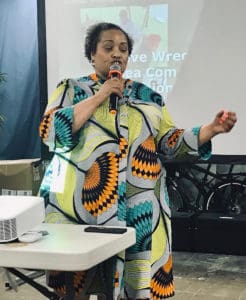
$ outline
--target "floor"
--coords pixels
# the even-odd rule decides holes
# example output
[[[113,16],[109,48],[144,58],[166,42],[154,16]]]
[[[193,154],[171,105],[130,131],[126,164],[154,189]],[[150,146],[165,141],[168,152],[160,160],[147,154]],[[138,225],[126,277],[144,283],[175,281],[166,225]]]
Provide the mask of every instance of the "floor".
[[[191,300],[195,299],[204,300],[246,300],[246,256],[237,256],[213,254],[192,253],[180,252],[174,252],[174,270],[176,290],[175,300]]]
[[[176,290],[176,295],[170,299],[177,300],[191,300],[196,299],[203,300],[246,300],[246,256],[238,256],[214,254],[193,253],[185,252],[174,252],[174,275]],[[12,300],[16,299],[21,300],[43,300],[48,299],[26,283],[17,287],[18,291],[17,293],[13,290],[6,289],[5,284],[4,273],[2,269],[0,269],[0,300]],[[44,275],[35,279],[40,283],[45,284]],[[91,300],[97,298],[93,296]]]

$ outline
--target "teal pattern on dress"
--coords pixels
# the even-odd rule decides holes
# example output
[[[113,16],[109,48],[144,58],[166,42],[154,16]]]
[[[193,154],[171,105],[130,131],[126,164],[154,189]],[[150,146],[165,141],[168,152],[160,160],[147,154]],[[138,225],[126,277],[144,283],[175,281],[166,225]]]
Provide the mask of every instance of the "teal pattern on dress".
[[[100,88],[104,81],[95,74],[79,78],[64,80],[57,88],[50,99],[40,126],[40,133],[43,140],[54,154],[40,188],[40,195],[44,196],[46,204],[46,222],[62,223],[94,224],[116,226],[133,226],[136,230],[136,244],[117,255],[113,268],[106,270],[105,275],[92,269],[85,272],[74,272],[73,277],[74,281],[81,282],[81,288],[76,290],[77,296],[81,296],[85,291],[86,283],[96,278],[102,282],[109,278],[109,273],[114,278],[111,283],[114,290],[114,299],[129,297],[133,299],[139,299],[143,298],[161,300],[174,295],[172,268],[171,233],[171,214],[168,195],[166,190],[164,161],[172,159],[192,158],[197,159],[201,154],[206,153],[206,157],[210,155],[211,146],[210,142],[199,148],[198,143],[198,135],[199,129],[177,129],[160,95],[148,87],[139,82],[127,80],[123,94],[124,98],[119,101],[119,108],[116,116],[109,113],[109,99],[100,105],[91,117],[75,135],[72,131],[73,113],[74,105],[94,95]],[[61,292],[65,284],[64,272],[50,272],[50,286]],[[68,83],[68,90],[64,88]]]

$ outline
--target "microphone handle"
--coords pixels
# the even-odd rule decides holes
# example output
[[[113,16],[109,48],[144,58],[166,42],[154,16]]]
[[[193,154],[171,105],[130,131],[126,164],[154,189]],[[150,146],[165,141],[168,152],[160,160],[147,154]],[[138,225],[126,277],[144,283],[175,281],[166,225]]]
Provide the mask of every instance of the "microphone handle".
[[[112,114],[116,114],[118,109],[118,102],[119,98],[118,95],[115,94],[111,94],[110,97],[109,108],[109,112]]]
[[[110,97],[109,108],[109,112],[112,114],[116,114],[118,109],[118,104],[119,98],[117,94],[111,94]],[[121,73],[117,70],[113,70],[110,74],[110,75],[111,78],[115,77],[119,78],[121,77]]]

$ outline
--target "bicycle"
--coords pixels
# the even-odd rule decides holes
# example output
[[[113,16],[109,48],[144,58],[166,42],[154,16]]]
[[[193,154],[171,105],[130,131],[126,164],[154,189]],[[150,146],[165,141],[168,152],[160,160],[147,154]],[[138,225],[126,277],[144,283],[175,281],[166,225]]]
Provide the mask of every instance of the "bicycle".
[[[231,215],[237,215],[246,213],[246,172],[232,172],[236,164],[229,164],[229,170],[225,174],[214,171],[210,171],[212,167],[218,168],[215,164],[210,163],[206,164],[167,164],[167,185],[170,201],[170,207],[172,212],[194,212],[199,213],[205,211],[223,213]]]

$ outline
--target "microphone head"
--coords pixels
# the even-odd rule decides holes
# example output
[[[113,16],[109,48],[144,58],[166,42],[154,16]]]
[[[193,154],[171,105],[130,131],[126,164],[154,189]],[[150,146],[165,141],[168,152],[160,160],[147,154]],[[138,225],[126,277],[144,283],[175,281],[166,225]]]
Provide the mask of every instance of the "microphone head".
[[[109,78],[114,77],[118,77],[120,78],[122,74],[121,73],[121,67],[119,63],[120,62],[114,62],[110,67],[110,68],[108,76]]]
[[[121,71],[121,67],[119,63],[120,62],[115,61],[117,62],[115,62],[110,66],[110,70],[117,70]]]

